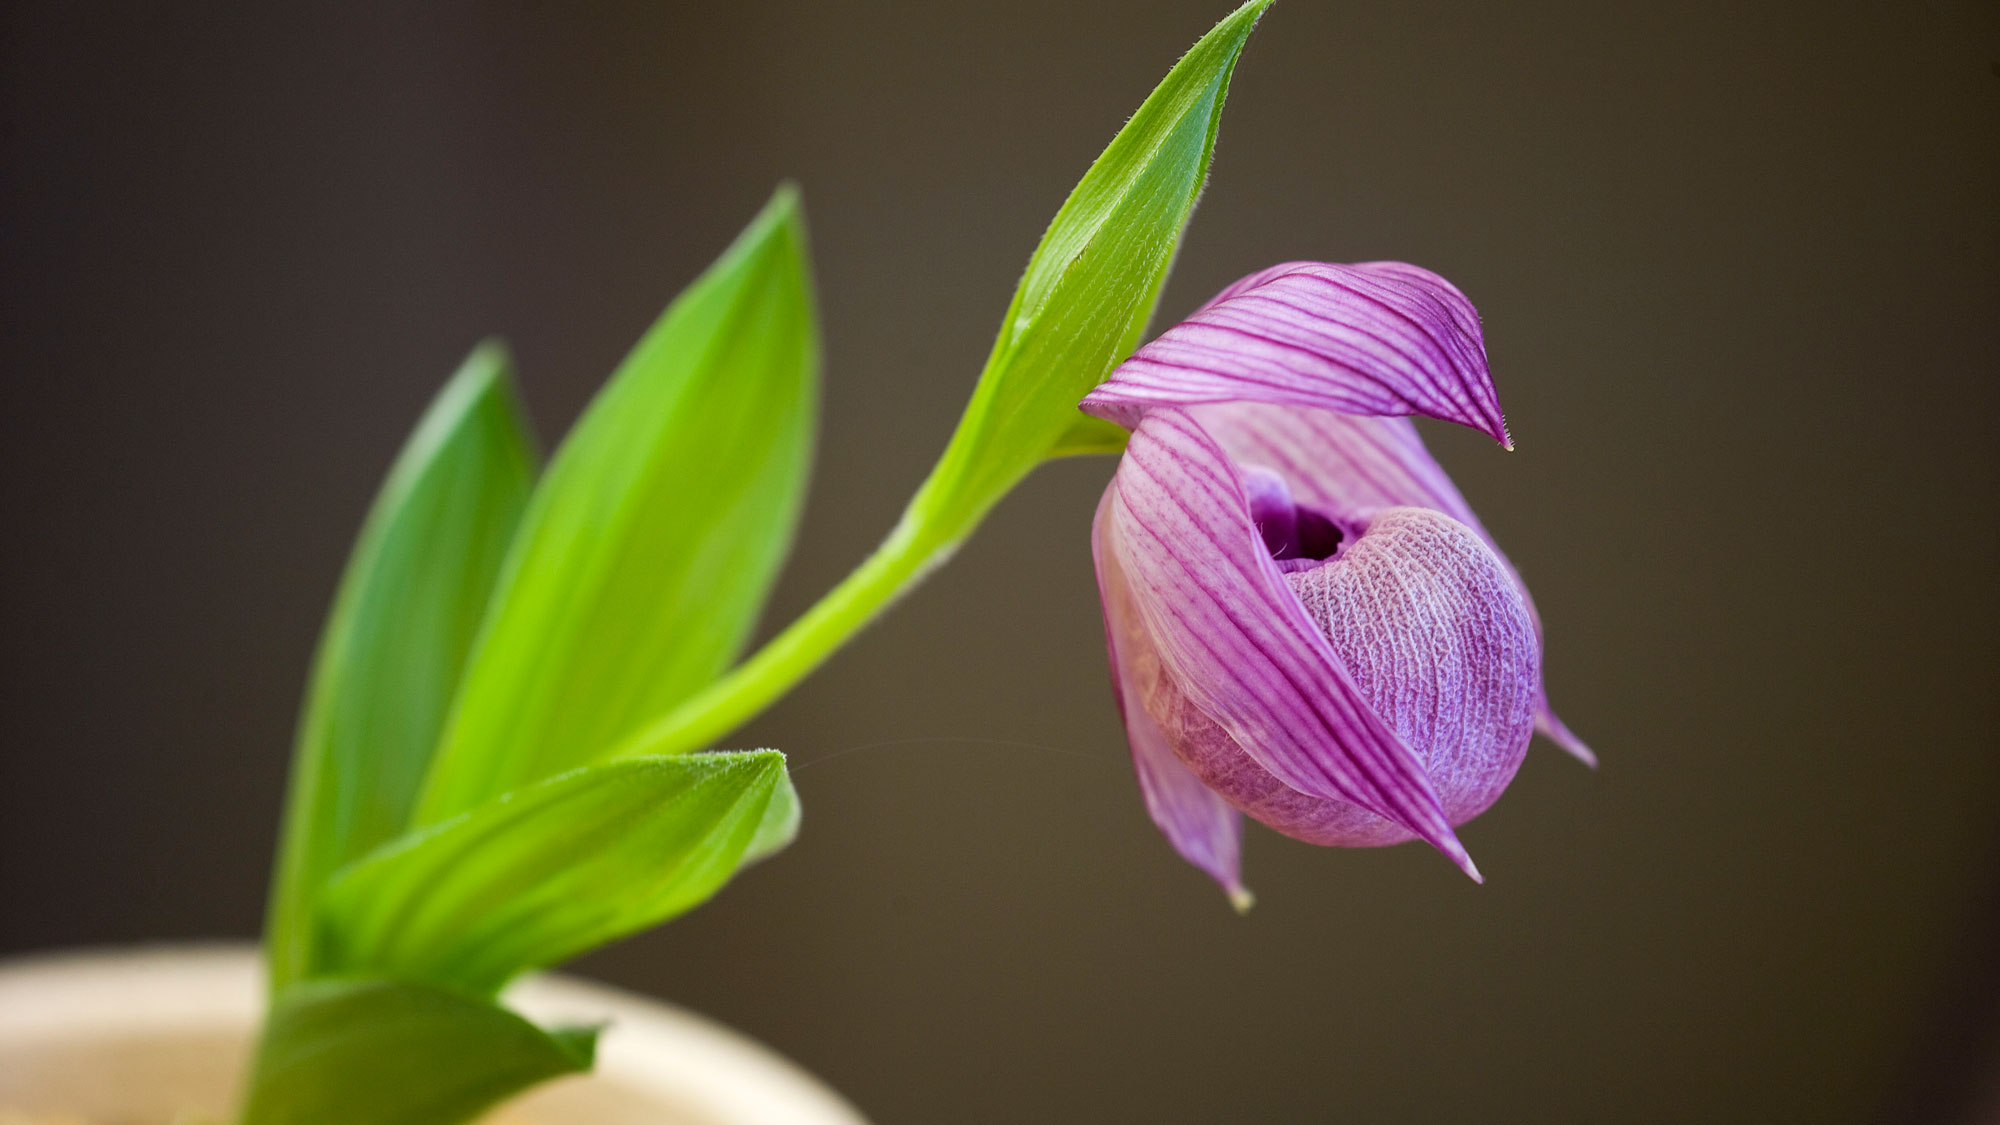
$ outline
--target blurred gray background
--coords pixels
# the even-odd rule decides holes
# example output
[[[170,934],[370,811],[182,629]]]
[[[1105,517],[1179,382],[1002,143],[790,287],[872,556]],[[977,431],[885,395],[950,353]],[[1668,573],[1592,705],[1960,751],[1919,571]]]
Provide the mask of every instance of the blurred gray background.
[[[1232,89],[1212,179],[1162,307],[1174,318],[1238,275],[1287,258],[1414,260],[1452,277],[1478,303],[1518,453],[1433,427],[1433,445],[1530,581],[1545,617],[1553,698],[1605,761],[1594,775],[1539,743],[1506,798],[1463,833],[1490,882],[1474,887],[1428,850],[1322,851],[1252,828],[1246,868],[1260,905],[1243,919],[1164,843],[1142,812],[1108,691],[1085,530],[1110,460],[1052,465],[1010,497],[955,563],[730,744],[790,751],[807,812],[800,842],[689,917],[588,959],[579,970],[711,1012],[797,1057],[882,1121],[1968,1121],[2000,1055],[2000,761],[1996,761],[1996,370],[2000,342],[2000,9],[1974,2],[1401,4],[1282,0],[1251,42]],[[1001,5],[745,3],[197,6],[14,3],[5,14],[0,376],[0,952],[256,932],[293,717],[318,624],[371,491],[432,391],[481,335],[510,339],[544,438],[552,442],[661,306],[720,250],[782,176],[804,184],[827,337],[824,432],[809,516],[765,631],[796,614],[869,550],[942,446],[1038,233],[1097,151],[1228,0],[1033,0]]]

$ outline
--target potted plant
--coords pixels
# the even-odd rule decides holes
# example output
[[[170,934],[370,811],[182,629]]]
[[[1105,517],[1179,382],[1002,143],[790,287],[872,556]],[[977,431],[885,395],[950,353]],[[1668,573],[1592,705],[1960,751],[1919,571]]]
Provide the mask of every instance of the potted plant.
[[[1269,0],[1249,0],[1189,49],[1084,175],[1032,254],[970,400],[942,455],[876,553],[765,645],[740,656],[790,544],[809,474],[820,357],[802,204],[786,185],[646,333],[543,466],[498,344],[481,344],[442,389],[391,469],[353,550],[325,627],[303,708],[262,956],[226,948],[23,962],[0,974],[0,1109],[26,1121],[203,1120],[374,1125],[493,1121],[856,1121],[855,1109],[772,1053],[692,1014],[538,972],[693,908],[795,838],[801,813],[781,751],[716,749],[961,546],[996,502],[1044,460],[1088,453],[1123,453],[1092,534],[1114,681],[1145,805],[1174,847],[1247,909],[1237,850],[1245,815],[1317,844],[1376,845],[1420,838],[1478,878],[1453,829],[1500,795],[1536,726],[1585,758],[1541,693],[1539,627],[1520,581],[1402,416],[1428,414],[1507,440],[1472,304],[1443,278],[1402,263],[1288,263],[1247,277],[1150,343],[1139,346],[1207,172],[1232,70]]]

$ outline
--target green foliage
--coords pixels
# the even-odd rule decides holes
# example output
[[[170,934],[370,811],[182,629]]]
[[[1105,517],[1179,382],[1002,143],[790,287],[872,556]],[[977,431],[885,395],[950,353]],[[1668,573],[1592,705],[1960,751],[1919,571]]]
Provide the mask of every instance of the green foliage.
[[[709,897],[741,867],[786,846],[797,832],[799,806],[778,752],[707,754],[589,766],[618,732],[712,680],[741,647],[783,559],[803,496],[814,425],[818,350],[797,194],[786,187],[714,266],[672,305],[599,395],[542,478],[497,345],[482,346],[448,384],[409,440],[370,513],[331,611],[305,705],[269,926],[274,1009],[258,1054],[246,1122],[444,1122],[465,1120],[496,1100],[544,1078],[589,1068],[592,1033],[545,1033],[486,1000],[504,981],[670,917]]]
[[[1070,426],[1060,435],[1050,453],[1049,457],[1062,457],[1098,454],[1116,454],[1124,451],[1129,435],[1128,431],[1114,423],[1088,415],[1079,414]]]
[[[546,1079],[589,1070],[593,1060],[596,1029],[566,1029],[548,1032],[488,1001],[424,984],[377,979],[307,980],[278,992],[260,1041],[241,1119],[242,1125],[449,1125],[470,1120],[501,1099]]]
[[[367,974],[424,980],[481,995],[493,993],[519,971],[555,963],[679,914],[711,896],[748,859],[783,845],[797,831],[797,806],[780,753],[769,750],[638,759],[585,768],[521,789],[396,843],[340,873],[322,899],[324,975]]]
[[[309,960],[311,896],[331,871],[404,831],[490,589],[534,481],[537,459],[508,377],[505,351],[491,343],[478,347],[443,389],[409,439],[375,501],[348,564],[322,637],[297,740],[289,811],[273,894],[268,955],[274,985],[296,978]]]
[[[939,462],[883,545],[836,588],[759,652],[666,714],[629,734],[614,755],[678,753],[710,744],[788,690],[899,596],[948,558],[998,500],[1038,464],[1053,457],[1120,451],[1125,432],[1077,411],[1079,400],[1135,348],[1151,315],[1208,171],[1230,76],[1255,23],[1273,0],[1250,0],[1221,21],[1174,66],[1083,177],[1052,221],[1017,288],[972,399]]]
[[[1122,448],[1123,431],[1080,415],[1075,404],[1139,343],[1205,179],[1232,70],[1267,0],[1251,0],[1222,21],[1180,60],[1075,187],[1029,262],[970,403],[940,461],[881,550],[769,646],[728,674],[787,553],[804,494],[816,415],[818,344],[804,229],[795,193],[784,187],[723,256],[665,311],[589,407],[540,480],[496,350],[476,352],[413,436],[368,520],[326,630],[302,729],[269,933],[277,998],[253,1076],[246,1125],[337,1120],[361,1124],[463,1121],[516,1089],[589,1066],[593,1032],[542,1032],[489,1000],[506,981],[664,920],[705,900],[743,866],[787,845],[798,830],[798,801],[777,751],[693,755],[785,691],[952,551],[1006,491],[1046,458]]]
[[[419,823],[435,823],[519,787],[601,758],[614,740],[711,682],[739,653],[789,547],[807,480],[815,415],[818,350],[803,223],[794,191],[785,187],[717,262],[675,301],[607,384],[559,450],[535,493],[497,587],[419,808]]]
[[[975,393],[939,466],[912,506],[912,516],[943,529],[940,539],[955,542],[1026,472],[1050,456],[1121,449],[1122,439],[1079,415],[1076,403],[1136,348],[1158,300],[1181,237],[1206,178],[1231,74],[1252,29],[1272,0],[1250,0],[1214,27],[1175,65],[1083,177],[1052,221],[1019,284]]]
[[[768,857],[788,846],[798,834],[802,813],[796,792],[788,773],[780,776],[770,795],[762,817],[744,852],[741,863],[746,866]]]

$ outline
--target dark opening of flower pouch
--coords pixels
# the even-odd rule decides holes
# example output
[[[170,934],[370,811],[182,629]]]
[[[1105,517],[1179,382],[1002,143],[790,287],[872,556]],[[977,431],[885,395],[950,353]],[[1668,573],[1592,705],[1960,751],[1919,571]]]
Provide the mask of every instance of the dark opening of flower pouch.
[[[1241,476],[1250,504],[1252,518],[1272,558],[1287,572],[1309,569],[1337,553],[1344,538],[1340,527],[1320,512],[1295,502],[1289,487],[1278,473],[1261,466],[1242,466]]]

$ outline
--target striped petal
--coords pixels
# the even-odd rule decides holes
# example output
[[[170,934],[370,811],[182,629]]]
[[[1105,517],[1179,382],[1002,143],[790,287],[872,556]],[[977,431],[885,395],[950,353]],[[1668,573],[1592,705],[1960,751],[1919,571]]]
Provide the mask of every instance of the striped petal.
[[[1183,408],[1163,407],[1144,411],[1105,501],[1099,551],[1116,563],[1131,620],[1130,633],[1144,638],[1151,650],[1143,657],[1115,638],[1121,693],[1137,690],[1139,706],[1126,705],[1129,735],[1134,711],[1144,712],[1164,729],[1168,743],[1192,729],[1183,719],[1196,717],[1232,742],[1260,771],[1300,796],[1355,806],[1434,845],[1476,880],[1478,873],[1456,836],[1423,762],[1376,711],[1273,560],[1252,517],[1248,494],[1226,451]],[[1158,674],[1146,680],[1129,672],[1146,657],[1158,661]],[[1146,698],[1145,687],[1171,688],[1170,698]]]
[[[1107,548],[1108,518],[1113,490],[1107,489],[1093,522],[1092,549],[1098,579],[1114,693],[1120,708],[1144,803],[1152,819],[1182,857],[1217,880],[1240,911],[1247,908],[1251,899],[1240,878],[1242,815],[1208,788],[1176,757],[1163,730],[1147,709],[1147,701],[1164,690],[1158,656],[1134,614],[1129,586],[1115,553]]]
[[[1084,411],[1134,429],[1148,408],[1251,401],[1364,415],[1425,415],[1464,424],[1511,446],[1487,366],[1477,313],[1463,294],[1441,277],[1409,264],[1388,262],[1341,265],[1297,261],[1243,279],[1131,357],[1082,401]]]
[[[1526,585],[1442,468],[1428,452],[1410,419],[1397,417],[1364,417],[1245,401],[1202,407],[1196,413],[1201,423],[1237,464],[1268,468],[1286,480],[1297,502],[1340,517],[1383,507],[1416,506],[1439,510],[1475,531],[1497,555],[1525,599],[1538,636],[1542,630]],[[1554,713],[1537,678],[1537,729],[1573,756],[1594,768],[1595,754]]]

